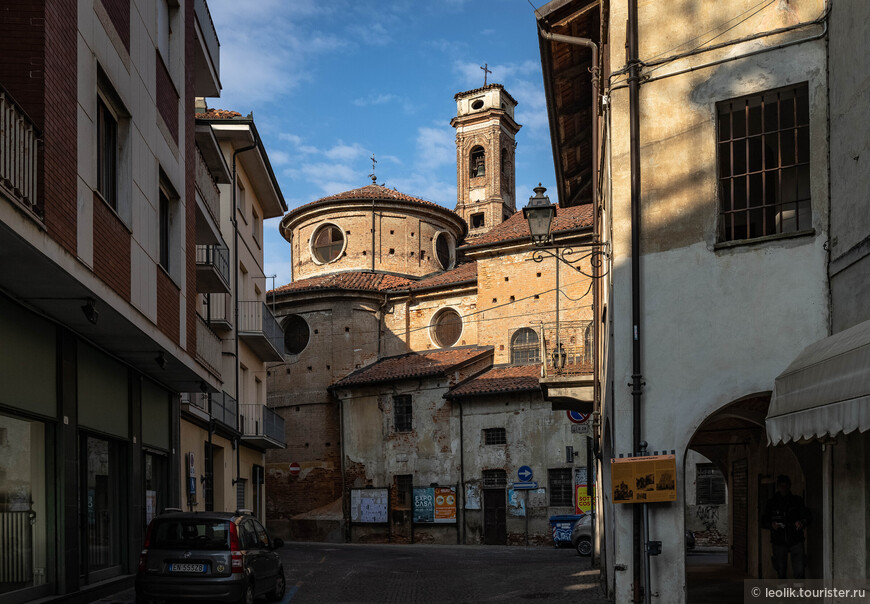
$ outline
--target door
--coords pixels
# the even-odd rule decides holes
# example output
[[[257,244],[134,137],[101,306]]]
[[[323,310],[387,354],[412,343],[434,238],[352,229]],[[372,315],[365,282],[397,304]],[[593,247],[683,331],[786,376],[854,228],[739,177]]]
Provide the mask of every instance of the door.
[[[490,545],[506,545],[506,498],[504,489],[484,489],[484,543]]]

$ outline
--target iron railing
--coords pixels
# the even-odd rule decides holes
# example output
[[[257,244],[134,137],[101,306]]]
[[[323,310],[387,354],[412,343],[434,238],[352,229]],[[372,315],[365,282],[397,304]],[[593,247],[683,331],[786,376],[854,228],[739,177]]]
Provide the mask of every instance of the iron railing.
[[[221,372],[222,346],[221,339],[212,331],[204,320],[197,315],[196,318],[196,336],[197,340],[196,355],[197,360],[207,367],[213,373],[219,376]]]
[[[37,205],[38,163],[38,136],[36,127],[6,92],[0,89],[0,188],[14,200],[39,217],[42,213]]]
[[[261,333],[279,353],[283,353],[284,349],[283,333],[279,324],[265,303],[261,301],[239,301],[238,329],[239,333]]]
[[[219,245],[196,245],[196,261],[197,265],[206,265],[213,266],[216,271],[220,274],[226,284],[230,283],[229,251],[226,245],[221,244]]]
[[[203,294],[203,301],[205,318],[212,326],[216,323],[226,324],[227,326],[231,326],[233,322],[232,317],[233,310],[232,305],[232,298],[229,294],[217,293]]]
[[[591,321],[561,321],[560,323],[540,324],[540,332],[543,336],[540,341],[544,377],[551,375],[567,375],[592,374],[593,337]]]
[[[225,392],[215,393],[210,395],[210,414],[213,420],[219,421],[235,430],[238,430],[238,405],[235,398]]]
[[[268,407],[261,404],[240,404],[239,429],[243,436],[263,436],[285,445],[284,418]]]
[[[221,216],[220,209],[220,192],[198,147],[196,147],[197,155],[197,160],[195,164],[195,182],[198,189],[208,211],[217,226],[219,225]]]

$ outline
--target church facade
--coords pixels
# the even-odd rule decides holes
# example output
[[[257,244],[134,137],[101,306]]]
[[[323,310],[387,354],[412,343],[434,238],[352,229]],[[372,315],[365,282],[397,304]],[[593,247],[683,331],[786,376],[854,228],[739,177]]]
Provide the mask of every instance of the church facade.
[[[563,352],[559,371],[591,376],[591,277],[572,270],[558,280],[554,258],[535,258],[526,220],[516,210],[514,137],[521,127],[513,120],[514,100],[499,84],[457,94],[457,202],[455,210],[374,183],[306,204],[285,215],[279,229],[290,246],[293,281],[270,292],[285,339],[285,360],[269,366],[268,404],[285,419],[287,448],[267,454],[267,512],[271,527],[294,540],[522,544],[551,544],[550,515],[574,513],[585,501],[586,425],[543,399],[539,380],[554,371],[553,353],[557,340]],[[590,206],[559,209],[552,230],[558,243],[575,244],[592,240],[592,218]]]

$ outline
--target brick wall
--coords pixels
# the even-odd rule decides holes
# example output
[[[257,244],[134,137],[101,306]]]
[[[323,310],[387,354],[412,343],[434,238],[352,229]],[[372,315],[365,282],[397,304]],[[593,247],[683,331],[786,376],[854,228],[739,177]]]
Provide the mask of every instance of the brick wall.
[[[130,301],[131,293],[131,234],[116,214],[95,193],[93,200],[94,265],[94,273],[105,282],[126,301]]]
[[[157,268],[157,327],[174,342],[178,345],[180,338],[179,328],[180,316],[180,293],[178,288],[171,279],[162,269]],[[194,334],[194,347],[195,345],[195,332]]]
[[[129,53],[130,47],[130,0],[101,0],[103,5],[113,24],[125,48]]]
[[[13,97],[41,130],[44,125],[44,73],[45,19],[44,0],[7,0],[0,8],[0,83]]]
[[[178,143],[178,108],[179,96],[164,62],[159,50],[155,49],[156,59],[156,104],[159,112],[167,126],[175,142]],[[185,111],[185,115],[190,119],[185,121],[192,121],[194,116]],[[186,79],[192,79],[189,73],[193,69],[186,69]],[[189,160],[188,165],[194,170],[195,163]]]

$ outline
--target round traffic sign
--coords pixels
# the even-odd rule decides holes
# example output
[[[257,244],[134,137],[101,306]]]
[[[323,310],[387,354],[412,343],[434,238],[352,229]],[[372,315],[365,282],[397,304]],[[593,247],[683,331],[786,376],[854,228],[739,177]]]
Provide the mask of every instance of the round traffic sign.
[[[298,476],[301,470],[301,468],[299,464],[295,462],[293,462],[288,466],[288,471],[291,476]]]
[[[586,414],[576,411],[570,411],[570,410],[566,412],[569,420],[573,423],[577,424],[581,424],[585,423],[588,419],[590,414],[586,413]]]
[[[529,466],[525,465],[520,467],[518,471],[518,477],[520,481],[525,482],[531,481],[533,475],[533,471]]]

